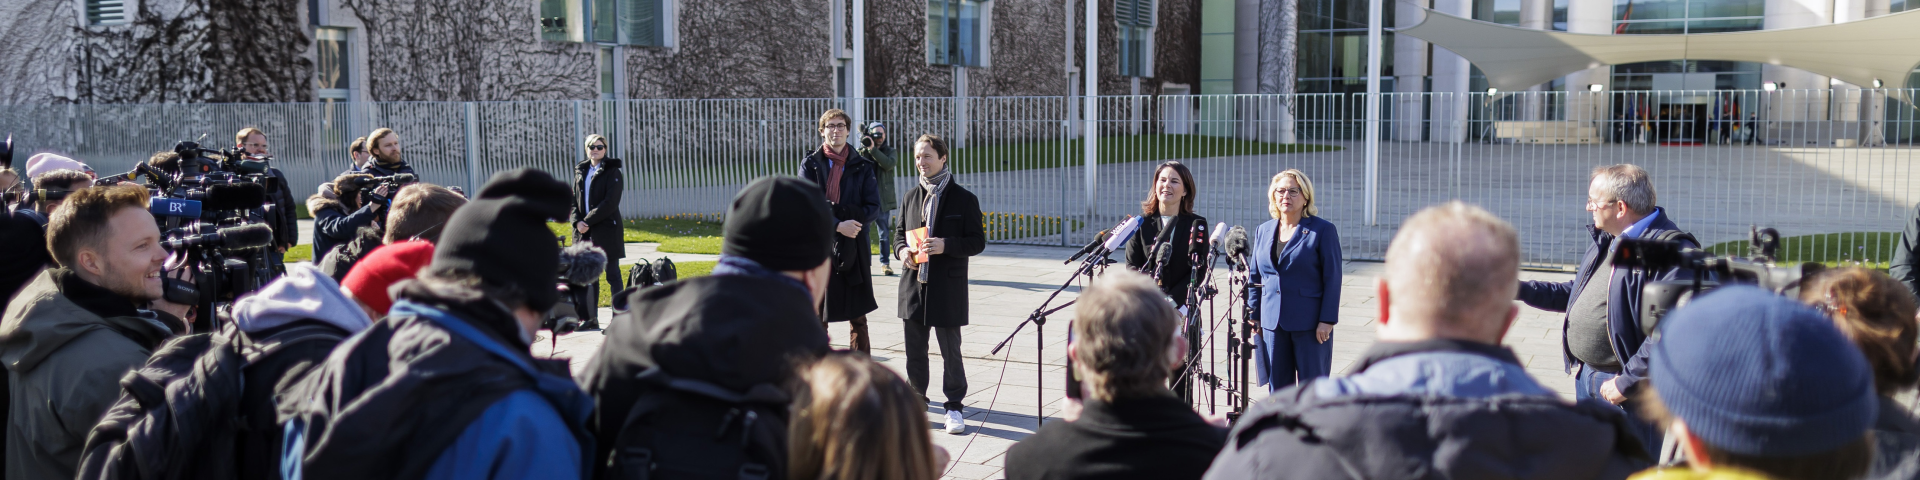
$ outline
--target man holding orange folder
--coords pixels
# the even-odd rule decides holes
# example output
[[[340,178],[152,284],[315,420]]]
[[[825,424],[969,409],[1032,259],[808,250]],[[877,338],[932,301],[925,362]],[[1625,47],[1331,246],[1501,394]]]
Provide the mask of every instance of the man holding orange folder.
[[[951,434],[965,434],[963,400],[968,388],[961,353],[960,327],[968,325],[967,258],[982,253],[986,243],[982,214],[977,197],[957,183],[947,167],[948,146],[945,140],[935,135],[922,135],[914,144],[914,163],[920,175],[916,186],[902,197],[900,221],[892,227],[891,251],[904,267],[899,285],[899,312],[905,324],[908,380],[924,397],[929,383],[929,335],[937,337],[943,359],[943,388],[946,398],[946,431]]]

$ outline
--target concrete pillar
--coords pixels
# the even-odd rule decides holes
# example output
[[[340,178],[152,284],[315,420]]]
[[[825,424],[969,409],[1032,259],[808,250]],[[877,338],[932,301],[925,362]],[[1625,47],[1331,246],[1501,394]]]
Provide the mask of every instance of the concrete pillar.
[[[1768,138],[1805,138],[1799,127],[1806,126],[1792,122],[1827,119],[1827,104],[1830,79],[1825,76],[1790,67],[1763,64],[1762,82],[1784,83],[1787,89],[1800,91],[1779,93],[1770,96],[1769,116],[1775,120],[1789,123],[1773,125],[1777,129],[1782,129],[1778,136]],[[1766,0],[1763,29],[1768,30],[1826,25],[1834,22],[1834,0]]]
[[[1611,113],[1611,66],[1600,66],[1573,73],[1565,77],[1568,94],[1567,121],[1584,121],[1597,128],[1601,137],[1610,139],[1609,133]],[[1569,3],[1567,31],[1571,33],[1613,34],[1613,2],[1589,1],[1573,1]],[[1588,92],[1589,87],[1595,83],[1603,86],[1602,92],[1598,94]]]
[[[1424,105],[1427,100],[1425,93],[1425,77],[1428,73],[1427,55],[1429,43],[1408,35],[1395,35],[1392,45],[1395,65],[1395,94],[1385,108],[1391,108],[1393,123],[1387,130],[1385,136],[1389,139],[1401,141],[1418,141],[1422,139],[1426,116]],[[1426,2],[1397,2],[1393,3],[1395,10],[1396,28],[1410,28],[1419,22],[1424,14],[1422,10]]]
[[[1551,91],[1551,85],[1543,84],[1530,87],[1528,91],[1536,93],[1520,96],[1518,104],[1517,120],[1544,120],[1546,105],[1561,98],[1544,92]],[[1520,19],[1520,27],[1537,30],[1551,30],[1552,0],[1521,0]]]
[[[1460,142],[1466,140],[1468,126],[1466,122],[1470,108],[1477,108],[1476,102],[1469,102],[1469,94],[1471,65],[1467,60],[1452,52],[1438,46],[1432,46],[1431,66],[1434,97],[1433,106],[1431,141]],[[1434,0],[1434,10],[1463,17],[1471,18],[1471,0]]]

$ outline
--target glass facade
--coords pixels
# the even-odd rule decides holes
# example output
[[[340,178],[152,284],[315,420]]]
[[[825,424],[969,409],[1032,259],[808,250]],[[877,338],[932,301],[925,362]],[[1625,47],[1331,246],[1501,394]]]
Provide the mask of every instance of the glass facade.
[[[1762,30],[1765,0],[1614,0],[1614,34],[1693,34]],[[1613,66],[1613,91],[1670,90],[1719,90],[1760,88],[1761,64],[1748,62],[1671,60]]]
[[[1367,2],[1351,0],[1300,0],[1299,5],[1299,25],[1296,72],[1299,83],[1297,89],[1298,93],[1340,93],[1365,91],[1367,57]],[[1382,91],[1392,91],[1394,33],[1382,32]],[[1383,25],[1394,25],[1394,8],[1383,8],[1382,17]]]
[[[984,65],[983,45],[980,39],[984,36],[981,19],[984,1],[975,0],[929,0],[927,12],[927,54],[929,64],[979,67]]]

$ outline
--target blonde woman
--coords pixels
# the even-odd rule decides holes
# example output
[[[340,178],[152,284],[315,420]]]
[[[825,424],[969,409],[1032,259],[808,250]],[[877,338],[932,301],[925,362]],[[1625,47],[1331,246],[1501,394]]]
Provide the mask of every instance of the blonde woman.
[[[620,159],[610,157],[607,137],[595,134],[587,137],[583,144],[585,159],[577,164],[572,184],[574,206],[571,217],[576,241],[587,241],[603,250],[607,256],[605,276],[610,292],[620,292],[623,288],[620,268],[614,268],[624,256],[624,236],[620,203],[623,190],[623,177]],[[598,328],[597,315],[586,314],[587,328]],[[590,289],[593,305],[598,305],[598,289]]]
[[[1337,322],[1342,280],[1342,256],[1337,230],[1333,224],[1319,216],[1312,183],[1301,170],[1289,169],[1272,177],[1268,193],[1271,220],[1262,224],[1255,233],[1254,266],[1262,281],[1261,318],[1262,335],[1256,336],[1258,378],[1272,392],[1301,381],[1328,376],[1331,364],[1331,343],[1334,326]]]
[[[895,373],[861,353],[839,350],[802,369],[792,408],[793,416],[789,430],[789,478],[793,480],[933,480],[938,478],[947,453],[931,444],[921,396]]]

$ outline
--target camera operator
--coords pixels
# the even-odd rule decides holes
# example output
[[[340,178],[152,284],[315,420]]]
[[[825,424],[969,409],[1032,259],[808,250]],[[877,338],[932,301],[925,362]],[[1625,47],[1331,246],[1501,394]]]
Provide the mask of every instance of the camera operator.
[[[275,275],[284,273],[284,253],[297,244],[298,224],[296,212],[293,208],[296,203],[285,175],[278,168],[268,167],[266,173],[275,180],[268,185],[269,202],[264,211],[266,223],[274,232],[274,239],[268,252],[270,265]],[[263,131],[254,127],[246,127],[235,134],[236,148],[249,158],[266,160],[271,158],[267,138]]]
[[[385,218],[353,231],[351,239],[336,245],[322,256],[316,251],[318,269],[339,281],[344,281],[345,277],[360,260],[379,246],[418,239],[436,242],[445,223],[458,208],[467,203],[466,199],[441,186],[431,184],[415,183],[401,188],[398,194],[394,196]]]
[[[398,135],[391,128],[380,128],[371,133],[368,137],[368,144],[372,146],[371,151],[372,161],[361,165],[360,171],[377,177],[387,177],[402,173],[411,174],[415,172],[407,162],[403,160]]]
[[[307,199],[307,207],[315,222],[312,241],[313,252],[330,253],[336,245],[350,241],[358,230],[374,224],[387,207],[382,201],[371,201],[363,195],[362,186],[370,182],[373,177],[363,174],[345,174],[338,177],[332,182],[320,185],[318,192]],[[386,198],[388,185],[378,185],[371,192],[378,196]]]
[[[47,224],[53,213],[71,193],[94,186],[94,180],[91,176],[81,171],[72,169],[60,169],[40,174],[34,178],[35,188],[30,196],[31,206],[23,206],[20,211],[32,216],[43,226]]]
[[[875,165],[881,208],[877,216],[871,223],[877,230],[877,239],[883,243],[890,237],[892,211],[898,208],[899,195],[896,190],[896,177],[894,172],[897,165],[897,158],[893,145],[888,141],[887,128],[882,122],[871,122],[864,126],[859,152],[862,157],[872,161]],[[895,275],[890,266],[890,255],[879,255],[883,275]]]
[[[1517,298],[1534,308],[1567,313],[1563,325],[1563,361],[1568,373],[1576,377],[1576,399],[1599,398],[1623,408],[1650,454],[1661,444],[1662,435],[1629,401],[1647,371],[1647,354],[1639,309],[1643,287],[1649,281],[1691,279],[1691,271],[1677,267],[1656,271],[1640,268],[1616,268],[1613,263],[1618,237],[1677,240],[1686,247],[1699,248],[1692,236],[1680,231],[1664,210],[1657,206],[1655,190],[1646,171],[1634,165],[1620,164],[1596,168],[1592,173],[1586,206],[1595,221],[1589,228],[1592,240],[1571,282],[1522,281]]]
[[[160,233],[148,209],[149,192],[134,185],[89,188],[73,193],[51,219],[46,242],[60,268],[43,271],[24,287],[0,324],[0,357],[7,358],[11,385],[5,464],[8,478],[74,478],[87,434],[120,394],[120,377],[141,364],[166,339],[184,330],[188,307],[164,301],[161,276],[168,253],[162,246]]]

